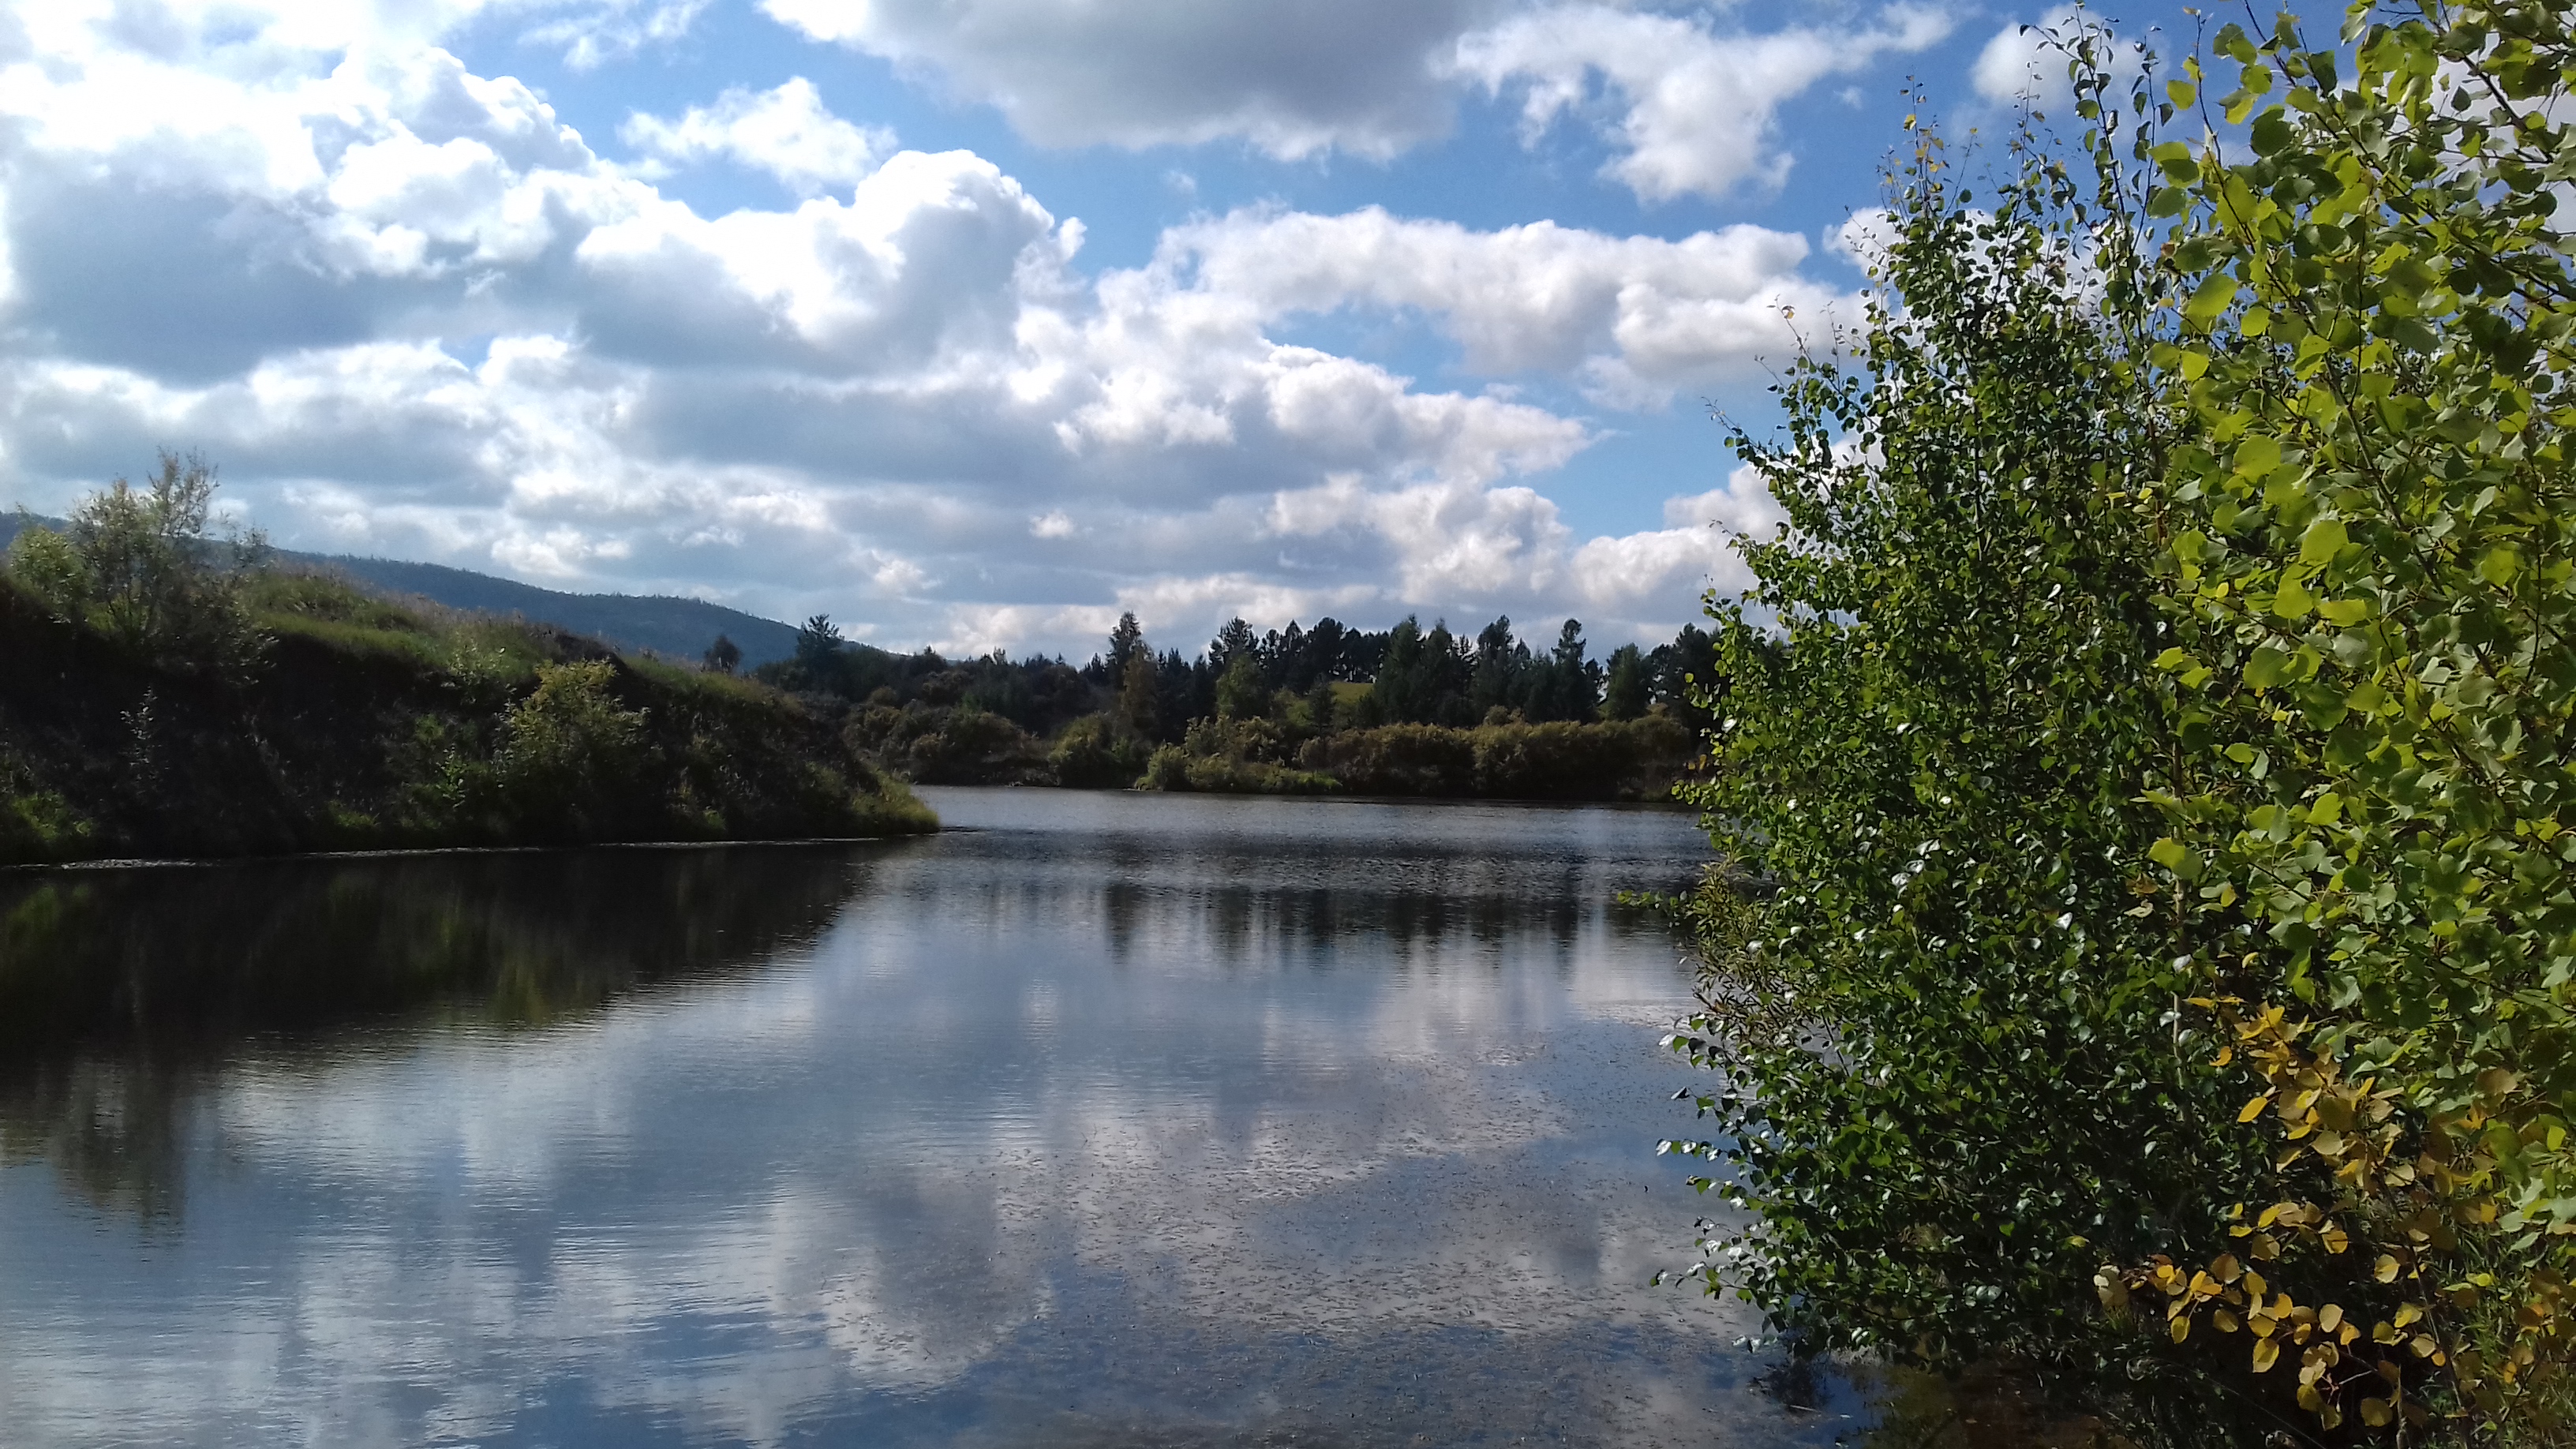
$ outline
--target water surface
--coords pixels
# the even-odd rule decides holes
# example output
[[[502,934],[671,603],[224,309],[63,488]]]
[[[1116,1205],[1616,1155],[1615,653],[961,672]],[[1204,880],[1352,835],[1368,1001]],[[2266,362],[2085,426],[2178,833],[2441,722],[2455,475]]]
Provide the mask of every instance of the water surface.
[[[1688,817],[1659,811],[928,790],[951,831],[927,840],[848,846],[493,854],[0,875],[0,1439],[22,1445],[1072,1445],[1825,1444],[1855,1421],[1763,1393],[1740,1311],[1646,1281],[1686,1247],[1699,1202],[1651,1144],[1688,1121],[1667,1099],[1693,1077],[1654,1046],[1655,1029],[1687,1004],[1688,974],[1659,924],[1611,904],[1615,889],[1685,882],[1706,849]]]

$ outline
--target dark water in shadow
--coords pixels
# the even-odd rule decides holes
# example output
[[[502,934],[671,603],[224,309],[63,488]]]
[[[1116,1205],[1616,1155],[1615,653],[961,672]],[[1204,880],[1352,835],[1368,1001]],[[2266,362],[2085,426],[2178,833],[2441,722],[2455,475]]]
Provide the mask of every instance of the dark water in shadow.
[[[957,832],[894,845],[491,855],[0,876],[0,1433],[7,1444],[1662,1445],[1828,1443],[1857,1424],[1847,1395],[1799,1413],[1762,1391],[1740,1313],[1645,1280],[1677,1259],[1700,1203],[1650,1145],[1687,1122],[1665,1098],[1692,1077],[1653,1047],[1654,1030],[1686,1003],[1688,978],[1662,928],[1610,905],[1614,889],[1685,881],[1705,848],[1686,817],[1650,811],[925,791]]]

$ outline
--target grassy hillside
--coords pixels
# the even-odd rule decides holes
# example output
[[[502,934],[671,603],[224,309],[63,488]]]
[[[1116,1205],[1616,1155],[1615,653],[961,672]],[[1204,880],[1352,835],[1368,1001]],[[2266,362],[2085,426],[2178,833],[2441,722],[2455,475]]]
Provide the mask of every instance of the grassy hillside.
[[[403,846],[868,836],[935,828],[930,812],[855,756],[832,728],[784,694],[754,682],[621,657],[596,641],[542,624],[424,617],[323,577],[263,571],[234,581],[248,647],[229,659],[124,637],[95,617],[69,618],[14,571],[0,582],[0,863],[110,856],[195,856]]]

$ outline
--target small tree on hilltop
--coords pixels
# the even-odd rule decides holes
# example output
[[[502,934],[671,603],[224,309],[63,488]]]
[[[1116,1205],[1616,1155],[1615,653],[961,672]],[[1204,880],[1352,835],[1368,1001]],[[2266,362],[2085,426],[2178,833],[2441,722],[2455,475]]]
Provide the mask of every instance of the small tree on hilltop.
[[[257,533],[209,538],[208,529],[217,470],[200,455],[164,452],[157,470],[141,488],[122,478],[75,505],[64,533],[31,526],[22,532],[9,552],[9,575],[59,618],[95,629],[132,649],[221,668],[240,666],[256,656],[263,642],[241,598],[242,575],[265,557],[265,538]]]

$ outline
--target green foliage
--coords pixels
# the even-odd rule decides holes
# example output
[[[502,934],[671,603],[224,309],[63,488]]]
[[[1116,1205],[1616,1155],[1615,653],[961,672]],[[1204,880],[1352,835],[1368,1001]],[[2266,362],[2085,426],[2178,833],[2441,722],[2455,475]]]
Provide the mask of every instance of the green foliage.
[[[65,619],[15,577],[0,581],[0,656],[19,666],[0,675],[0,862],[103,855],[267,853],[302,849],[601,840],[840,837],[935,829],[921,803],[848,750],[834,726],[767,685],[648,660],[619,661],[598,644],[542,625],[411,610],[359,592],[335,577],[260,570],[226,580],[244,614],[270,642],[258,671],[211,671],[202,656],[135,649],[85,619]]]
[[[16,760],[0,754],[0,861],[40,861],[80,856],[94,828],[59,791],[46,788],[31,770]]]
[[[164,453],[155,472],[141,489],[122,478],[74,506],[63,534],[30,525],[11,544],[7,568],[13,580],[62,620],[83,624],[137,652],[222,670],[237,670],[257,657],[263,641],[241,600],[244,577],[265,550],[257,535],[220,544],[206,534],[215,482],[214,469],[201,458]],[[217,558],[219,546],[232,556]]]
[[[493,759],[493,775],[506,809],[524,824],[551,837],[594,838],[610,833],[621,810],[630,808],[643,763],[645,715],[619,705],[610,690],[617,670],[608,660],[540,665],[536,689],[506,711]]]
[[[1863,1348],[1942,1368],[2003,1357],[2055,1384],[2115,1398],[2186,1438],[2207,1428],[2208,1388],[2196,1377],[2131,1378],[2127,1333],[2101,1319],[2090,1283],[2097,1264],[2208,1237],[2260,1157],[2232,1126],[2233,1087],[2174,1048],[2173,1000],[2195,982],[2169,919],[2134,913],[2161,817],[2141,801],[2165,758],[2158,612],[2147,544],[2115,495],[2149,480],[2162,447],[2132,356],[2152,319],[2138,256],[2056,157],[2016,144],[2009,173],[1974,197],[1955,185],[1939,138],[1922,134],[1892,189],[1889,239],[1863,329],[1786,373],[1782,441],[1735,438],[1788,514],[1780,535],[1740,546],[1755,583],[1743,599],[1712,606],[1725,694],[1708,777],[1691,789],[1729,866],[1691,908],[1708,961],[1703,1010],[1672,1043],[1727,1077],[1698,1103],[1716,1127],[1707,1140],[1668,1144],[1717,1165],[1705,1184],[1756,1216],[1705,1241],[1707,1286],[1737,1290],[1814,1349]]]
[[[1705,1269],[1820,1345],[1867,1344],[1939,1364],[2001,1354],[2088,1390],[2141,1438],[2229,1439],[2281,1428],[2399,1442],[2560,1443],[2575,1402],[2576,1175],[2567,1126],[2576,1080],[2576,775],[2567,750],[2576,701],[2576,509],[2567,457],[2576,303],[2560,194],[2576,160],[2563,94],[2576,59],[2567,3],[2352,8],[2337,45],[2312,45],[2286,15],[2263,37],[2225,26],[2212,42],[2233,89],[2205,102],[2202,61],[2160,90],[2142,69],[2123,113],[2097,49],[2072,67],[2099,188],[2076,195],[2061,163],[2033,152],[1973,207],[1927,137],[1898,185],[1884,288],[1848,368],[1809,359],[1790,373],[1788,442],[1748,449],[1791,515],[1786,537],[1745,551],[1759,583],[1745,608],[1722,613],[1717,773],[1698,795],[1738,872],[1690,907],[1710,959],[1707,1009],[1675,1043],[1729,1074],[1711,1141],[1674,1144],[1722,1165],[1716,1185],[1765,1217]],[[2166,141],[2161,128],[2200,105],[2200,141]]]
[[[1604,718],[1613,721],[1633,720],[1645,714],[1650,700],[1643,657],[1636,645],[1621,645],[1611,654],[1603,693],[1602,712]]]
[[[1248,650],[1234,655],[1218,678],[1216,698],[1217,718],[1221,720],[1239,720],[1257,718],[1269,712],[1271,694],[1256,656]]]
[[[2370,1428],[2445,1411],[2498,1442],[2551,1442],[2576,1396],[2565,1365],[2576,1339],[2561,1302],[2576,1265],[2576,1020],[2576,754],[2576,487],[2569,461],[2576,430],[2576,285],[2563,197],[2576,146],[2564,101],[2576,47],[2564,2],[2355,8],[2338,45],[2313,44],[2286,15],[2268,38],[2227,26],[2214,40],[2236,86],[2213,102],[2249,141],[2156,145],[2157,213],[2178,218],[2173,265],[2190,286],[2180,331],[2155,352],[2179,442],[2161,485],[2139,496],[2141,524],[2169,545],[2158,562],[2179,633],[2161,662],[2179,687],[2174,781],[2157,796],[2170,835],[2157,849],[2177,926],[2197,937],[2209,995],[2289,1008],[2276,1069],[2249,1111],[2270,1108],[2290,1141],[2261,1197],[2311,1205],[2336,1228],[2309,1234],[2274,1275],[2303,1304],[2381,1300],[2399,1282],[2422,1320],[2402,1334],[2311,1347],[2298,1397],[2329,1426],[2355,1416]],[[2302,1122],[2321,1082],[2365,1081],[2378,1127]]]
[[[1145,770],[1137,782],[1137,788],[1154,791],[1177,792],[1190,790],[1190,757],[1184,749],[1175,744],[1156,747],[1149,758]]]
[[[918,699],[901,707],[878,704],[853,712],[842,732],[852,751],[879,764],[881,768],[924,783],[991,784],[1044,782],[1048,777],[1048,755],[1036,739],[1007,717],[978,707],[970,700],[937,706]]]
[[[1694,748],[1688,730],[1668,716],[1653,714],[1634,721],[1594,725],[1509,723],[1464,729],[1427,725],[1390,725],[1346,731],[1310,741],[1298,753],[1298,764],[1309,772],[1332,776],[1347,792],[1374,795],[1543,799],[1664,799],[1686,768]]]

